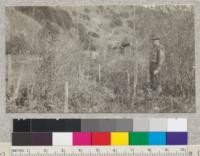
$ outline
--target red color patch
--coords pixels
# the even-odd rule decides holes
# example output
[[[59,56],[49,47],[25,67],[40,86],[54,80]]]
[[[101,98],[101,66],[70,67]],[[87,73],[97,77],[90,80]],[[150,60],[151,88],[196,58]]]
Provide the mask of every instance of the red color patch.
[[[92,145],[111,145],[111,136],[110,132],[92,132]]]

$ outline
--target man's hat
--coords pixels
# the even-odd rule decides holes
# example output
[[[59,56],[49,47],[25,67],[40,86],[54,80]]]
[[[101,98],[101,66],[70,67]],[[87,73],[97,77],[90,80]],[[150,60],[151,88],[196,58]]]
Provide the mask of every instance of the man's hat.
[[[160,37],[157,35],[153,34],[152,36],[151,34],[151,40],[160,40]]]

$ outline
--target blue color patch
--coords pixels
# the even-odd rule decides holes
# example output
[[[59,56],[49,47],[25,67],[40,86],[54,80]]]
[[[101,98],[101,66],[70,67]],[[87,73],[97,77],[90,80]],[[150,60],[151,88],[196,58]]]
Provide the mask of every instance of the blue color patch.
[[[149,145],[166,145],[166,132],[149,132]]]

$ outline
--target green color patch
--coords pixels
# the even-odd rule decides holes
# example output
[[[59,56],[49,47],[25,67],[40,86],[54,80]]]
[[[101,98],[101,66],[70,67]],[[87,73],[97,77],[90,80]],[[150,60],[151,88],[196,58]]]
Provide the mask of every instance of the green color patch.
[[[148,132],[130,132],[129,135],[129,145],[148,145]]]

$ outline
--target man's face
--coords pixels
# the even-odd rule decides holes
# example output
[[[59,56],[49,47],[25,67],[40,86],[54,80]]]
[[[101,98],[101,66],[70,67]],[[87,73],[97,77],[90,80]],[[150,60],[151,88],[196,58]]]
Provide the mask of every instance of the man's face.
[[[152,40],[152,44],[155,45],[159,45],[159,40]]]

